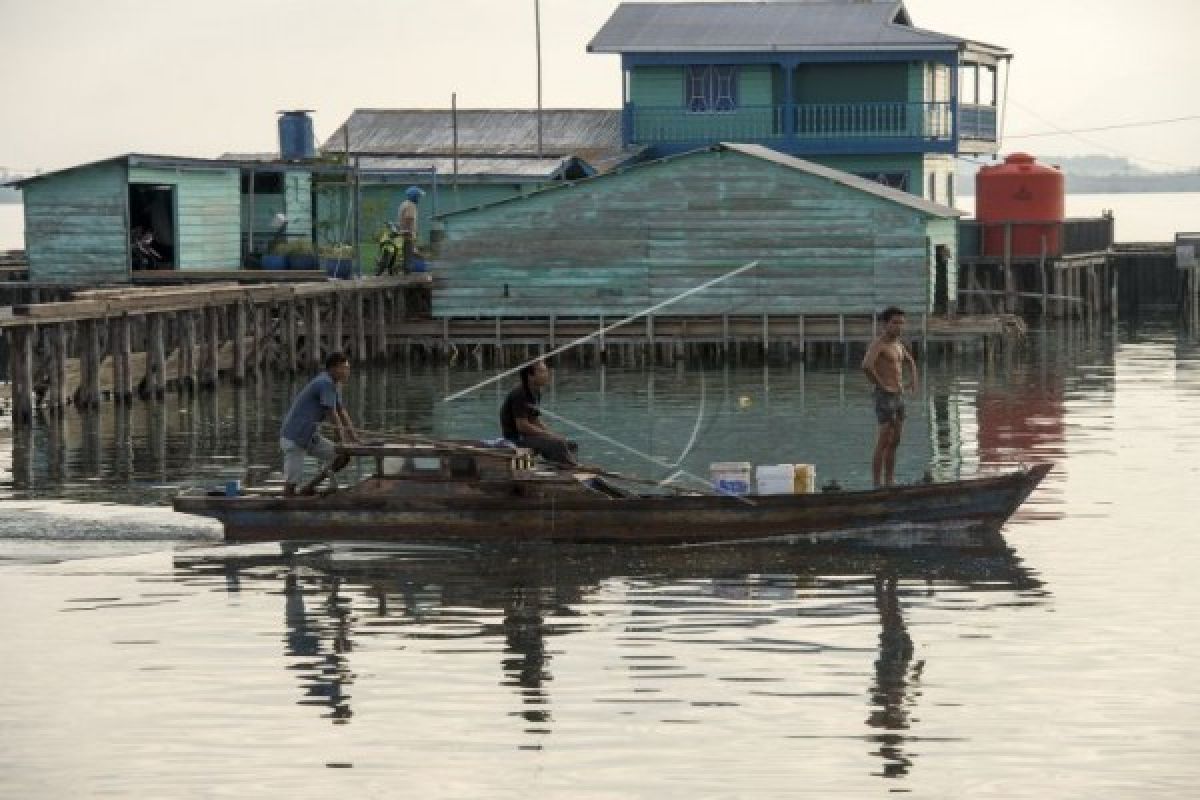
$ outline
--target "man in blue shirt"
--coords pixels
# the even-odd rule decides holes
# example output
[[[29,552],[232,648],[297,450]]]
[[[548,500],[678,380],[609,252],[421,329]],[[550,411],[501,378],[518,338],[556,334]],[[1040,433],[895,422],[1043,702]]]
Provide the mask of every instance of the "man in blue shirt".
[[[324,370],[298,393],[284,419],[280,430],[280,443],[284,458],[284,496],[294,496],[303,478],[304,456],[309,454],[318,460],[320,468],[316,476],[299,490],[300,494],[314,495],[317,486],[328,476],[336,489],[337,484],[334,474],[349,464],[349,456],[337,455],[334,443],[320,434],[318,425],[327,419],[332,422],[339,441],[344,443],[359,441],[341,396],[340,388],[348,378],[351,365],[343,353],[333,353],[327,357]]]

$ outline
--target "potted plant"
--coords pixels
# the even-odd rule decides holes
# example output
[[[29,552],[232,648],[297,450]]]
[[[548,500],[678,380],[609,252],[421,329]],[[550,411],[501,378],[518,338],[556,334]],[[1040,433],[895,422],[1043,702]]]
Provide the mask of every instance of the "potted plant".
[[[286,270],[288,267],[288,256],[286,250],[286,244],[282,243],[271,248],[270,252],[263,255],[261,259],[261,265],[264,270]]]
[[[306,239],[297,239],[287,244],[287,254],[288,268],[292,270],[316,270],[319,265],[312,243]]]
[[[354,251],[352,246],[348,244],[339,244],[335,245],[323,245],[319,250],[321,261],[321,266],[329,277],[339,279],[347,279],[352,277]]]

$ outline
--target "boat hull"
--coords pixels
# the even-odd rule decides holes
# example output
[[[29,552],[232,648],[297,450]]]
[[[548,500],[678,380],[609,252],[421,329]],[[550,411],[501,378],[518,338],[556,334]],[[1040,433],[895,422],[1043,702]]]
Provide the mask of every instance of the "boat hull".
[[[547,493],[521,497],[475,494],[441,497],[405,496],[348,492],[320,498],[235,497],[181,496],[174,501],[177,510],[220,519],[229,541],[400,541],[463,539],[478,541],[536,540],[585,542],[676,543],[722,542],[780,537],[813,544],[857,543],[880,547],[917,547],[927,545],[966,547],[990,545],[1003,524],[1044,477],[1050,466],[1043,465],[1009,474],[948,483],[908,486],[874,490],[741,498],[714,496],[669,496],[614,498]]]

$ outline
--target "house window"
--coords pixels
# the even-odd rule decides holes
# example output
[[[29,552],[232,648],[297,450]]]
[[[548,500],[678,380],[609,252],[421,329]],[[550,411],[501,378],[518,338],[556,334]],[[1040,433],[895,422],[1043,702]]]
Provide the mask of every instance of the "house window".
[[[279,172],[254,172],[253,190],[255,195],[272,194],[283,194],[283,174]],[[250,174],[244,171],[241,176],[241,194],[250,194]]]
[[[899,171],[895,172],[862,172],[854,173],[859,177],[896,189],[904,191],[908,191],[909,185],[909,174],[905,171]]]
[[[736,110],[738,101],[737,93],[738,71],[737,66],[694,65],[686,67],[685,96],[684,100],[687,110],[691,112],[730,112]]]

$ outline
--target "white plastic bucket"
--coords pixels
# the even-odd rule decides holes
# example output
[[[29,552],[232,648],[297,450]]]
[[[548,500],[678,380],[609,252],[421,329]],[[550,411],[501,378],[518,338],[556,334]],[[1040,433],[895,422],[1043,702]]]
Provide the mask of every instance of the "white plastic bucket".
[[[722,494],[737,495],[749,494],[752,469],[752,464],[748,462],[715,462],[710,465],[710,473],[714,490]]]

